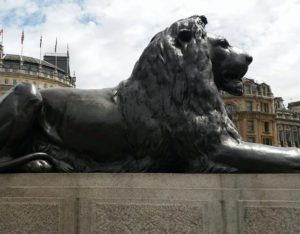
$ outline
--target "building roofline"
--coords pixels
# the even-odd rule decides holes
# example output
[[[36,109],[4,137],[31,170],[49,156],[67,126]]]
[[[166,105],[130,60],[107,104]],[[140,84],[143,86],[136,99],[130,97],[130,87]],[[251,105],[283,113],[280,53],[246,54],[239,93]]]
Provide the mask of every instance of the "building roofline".
[[[288,103],[288,107],[299,106],[300,106],[300,101],[295,101],[297,102],[292,102]]]
[[[54,53],[48,52],[43,55],[45,56],[53,56],[56,57],[54,56],[59,57],[68,57],[68,53]]]
[[[15,54],[4,54],[2,58],[3,61],[15,61],[21,63],[21,62],[25,63],[29,63],[39,65],[41,65],[45,67],[49,67],[53,69],[56,69],[61,72],[65,73],[66,72],[62,69],[44,60],[41,60],[33,57],[27,56],[23,56]]]

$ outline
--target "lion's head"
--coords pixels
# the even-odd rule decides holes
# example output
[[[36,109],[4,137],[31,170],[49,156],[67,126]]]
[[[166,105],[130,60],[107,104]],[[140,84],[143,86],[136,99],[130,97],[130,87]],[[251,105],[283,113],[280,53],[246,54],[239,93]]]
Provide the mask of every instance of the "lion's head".
[[[199,113],[208,110],[218,109],[216,94],[217,90],[214,83],[211,64],[209,55],[206,32],[204,28],[207,22],[205,16],[193,16],[188,18],[177,21],[163,31],[154,36],[142,54],[135,66],[131,76],[127,81],[120,86],[120,93],[124,92],[129,93],[135,93],[131,100],[137,100],[139,103],[146,102],[153,115],[157,116],[162,114],[167,115],[172,114],[177,109],[189,109]],[[199,101],[200,98],[207,99],[213,99],[207,102]]]
[[[240,49],[234,47],[229,44],[227,40],[223,37],[210,34],[209,33],[208,38],[209,52],[213,67],[214,79],[216,84],[219,89],[226,91],[234,95],[242,95],[243,89],[242,79],[246,73],[249,65],[253,60],[251,56]]]

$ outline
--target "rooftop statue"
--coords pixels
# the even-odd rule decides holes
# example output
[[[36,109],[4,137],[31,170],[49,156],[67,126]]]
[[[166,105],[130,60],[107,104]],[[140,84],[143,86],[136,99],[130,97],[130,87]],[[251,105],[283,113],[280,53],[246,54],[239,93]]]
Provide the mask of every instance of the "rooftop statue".
[[[208,20],[203,16],[194,16],[175,22],[169,27],[155,35],[138,60],[129,79],[120,83],[117,87],[98,90],[85,90],[66,88],[37,90],[33,84],[20,83],[0,99],[0,172],[47,172],[51,171],[64,172],[183,172],[194,173],[199,172],[298,172],[300,168],[300,150],[293,148],[282,148],[243,142],[227,114],[219,94],[218,88],[239,96],[242,92],[242,78],[246,73],[252,57],[246,53],[232,47],[223,37],[207,36],[205,29]]]

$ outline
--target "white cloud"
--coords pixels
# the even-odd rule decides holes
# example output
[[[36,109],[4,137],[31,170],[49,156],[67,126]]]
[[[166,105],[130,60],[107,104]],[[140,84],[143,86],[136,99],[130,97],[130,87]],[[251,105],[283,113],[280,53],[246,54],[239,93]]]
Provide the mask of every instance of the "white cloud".
[[[232,44],[245,49],[253,55],[254,61],[250,68],[248,75],[258,81],[264,81],[270,84],[276,96],[282,96],[287,100],[300,100],[300,83],[298,79],[300,72],[300,36],[300,13],[300,3],[296,0],[268,0],[264,1],[254,0],[243,1],[235,0],[218,1],[214,0],[175,0],[171,1],[151,0],[138,1],[134,0],[97,0],[75,1],[70,0],[56,1],[44,1],[22,0],[14,1],[0,0],[0,25],[10,12],[15,14],[9,26],[5,27],[5,49],[7,53],[20,53],[20,37],[23,26],[25,30],[24,55],[39,57],[39,37],[43,32],[43,51],[53,51],[56,36],[58,40],[58,52],[65,52],[67,43],[70,45],[71,61],[71,69],[76,71],[78,88],[98,88],[117,85],[120,81],[129,77],[134,64],[145,47],[154,34],[162,30],[176,20],[196,14],[205,14],[208,18],[209,23],[207,28],[209,32],[225,36]],[[36,12],[45,16],[45,22],[40,24],[22,25],[24,18],[33,17]]]

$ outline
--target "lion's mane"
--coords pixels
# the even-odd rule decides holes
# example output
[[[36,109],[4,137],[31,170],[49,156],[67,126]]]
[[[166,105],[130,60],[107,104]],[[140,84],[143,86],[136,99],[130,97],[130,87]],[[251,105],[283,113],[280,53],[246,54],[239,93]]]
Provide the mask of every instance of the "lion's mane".
[[[144,169],[148,171],[191,171],[191,164],[199,169],[207,170],[209,162],[207,153],[211,151],[220,141],[221,136],[235,131],[228,117],[213,80],[212,67],[208,51],[206,33],[204,27],[206,23],[202,16],[193,16],[176,22],[154,37],[144,51],[135,66],[130,78],[119,85],[117,95],[119,99],[121,110],[128,125],[128,139],[135,153],[137,160],[141,160],[141,170],[148,165],[153,165],[151,169]],[[166,170],[164,165],[168,165]]]

